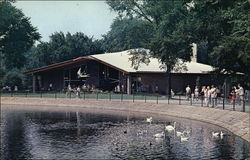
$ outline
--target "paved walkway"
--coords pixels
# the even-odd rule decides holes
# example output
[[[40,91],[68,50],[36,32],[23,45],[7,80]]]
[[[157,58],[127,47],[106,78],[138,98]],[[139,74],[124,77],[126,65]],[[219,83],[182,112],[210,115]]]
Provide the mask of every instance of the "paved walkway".
[[[94,109],[100,109],[120,111],[125,111],[145,113],[179,117],[181,118],[185,118],[209,123],[214,124],[227,129],[236,135],[241,137],[249,142],[250,142],[250,126],[249,128],[250,120],[250,114],[242,112],[225,110],[217,109],[216,108],[202,107],[184,105],[166,104],[159,104],[147,102],[148,103],[138,102],[127,102],[100,100],[95,100],[71,99],[66,99],[34,98],[29,98],[7,97],[1,97],[1,105],[22,105],[37,106],[42,105],[54,107],[60,106],[65,107],[72,107]]]

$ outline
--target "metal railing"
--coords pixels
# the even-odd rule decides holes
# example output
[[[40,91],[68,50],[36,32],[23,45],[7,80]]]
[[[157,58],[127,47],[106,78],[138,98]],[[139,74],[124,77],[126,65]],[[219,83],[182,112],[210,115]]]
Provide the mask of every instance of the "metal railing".
[[[208,107],[227,110],[246,112],[250,113],[250,100],[244,99],[243,100],[237,99],[233,101],[228,97],[221,97],[208,99],[201,96],[197,98],[193,98],[187,97],[183,95],[178,95],[171,97],[166,96],[157,94],[133,94],[129,95],[122,93],[117,93],[107,92],[103,93],[97,92],[81,92],[76,94],[75,92],[40,92],[32,93],[28,91],[24,92],[18,92],[13,91],[9,92],[1,92],[0,96],[5,97],[20,97],[52,98],[56,99],[61,98],[69,98],[67,99],[77,98],[85,100],[88,99],[98,100],[117,101],[122,101],[120,102],[127,101],[133,102],[154,103],[158,104],[161,103],[177,105],[185,105],[201,107]]]

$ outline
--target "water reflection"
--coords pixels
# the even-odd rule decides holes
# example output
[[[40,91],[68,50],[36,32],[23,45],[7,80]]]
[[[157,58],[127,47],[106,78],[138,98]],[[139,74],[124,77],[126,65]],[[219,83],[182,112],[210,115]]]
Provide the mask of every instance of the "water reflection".
[[[3,109],[1,116],[1,159],[26,159],[30,158],[35,159],[111,159],[189,159],[244,159],[250,156],[250,144],[238,137],[218,127],[202,123],[180,119],[169,119],[167,121],[160,117],[152,116],[154,121],[150,124],[145,121],[146,116],[135,117],[129,114],[124,116],[117,116],[106,114],[83,113],[79,111],[73,112],[47,112],[35,111],[13,110]],[[166,125],[172,125],[176,120],[176,131],[189,131],[188,135],[188,141],[182,143],[179,136],[176,135],[176,132],[168,132],[164,129]],[[227,134],[222,138],[212,137],[212,131],[222,131]],[[166,138],[154,138],[154,134],[164,132]]]

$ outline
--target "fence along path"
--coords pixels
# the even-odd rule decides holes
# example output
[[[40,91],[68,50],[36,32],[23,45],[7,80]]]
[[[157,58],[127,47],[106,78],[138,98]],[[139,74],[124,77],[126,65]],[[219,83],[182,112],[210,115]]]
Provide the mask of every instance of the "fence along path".
[[[187,105],[201,107],[210,107],[225,110],[237,111],[250,113],[250,100],[248,100],[244,99],[243,101],[237,100],[233,103],[231,103],[229,98],[219,97],[215,99],[212,99],[210,103],[209,104],[205,103],[204,97],[199,97],[198,99],[194,98],[189,98],[188,100],[185,96],[181,95],[177,95],[171,98],[163,95],[138,94],[134,94],[130,95],[119,93],[110,93],[112,92],[107,93],[81,92],[80,94],[76,94],[71,92],[67,93],[63,92],[39,92],[35,93],[25,92],[1,92],[0,96],[5,97],[25,97],[48,98],[69,98],[67,99],[75,98],[84,99],[82,100],[89,99],[101,100],[114,101],[125,101],[123,102],[129,101],[134,102],[151,103],[155,103],[157,104],[162,103],[178,105]]]

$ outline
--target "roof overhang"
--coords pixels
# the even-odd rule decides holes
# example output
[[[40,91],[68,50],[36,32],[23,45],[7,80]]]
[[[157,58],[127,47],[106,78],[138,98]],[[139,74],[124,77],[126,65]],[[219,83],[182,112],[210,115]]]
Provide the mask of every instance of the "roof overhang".
[[[25,72],[23,73],[29,75],[31,74],[34,74],[40,72],[51,70],[56,69],[70,65],[80,62],[82,62],[90,59],[92,58],[86,57],[80,57],[66,61],[58,63],[53,64],[39,68],[37,68],[37,69]]]

